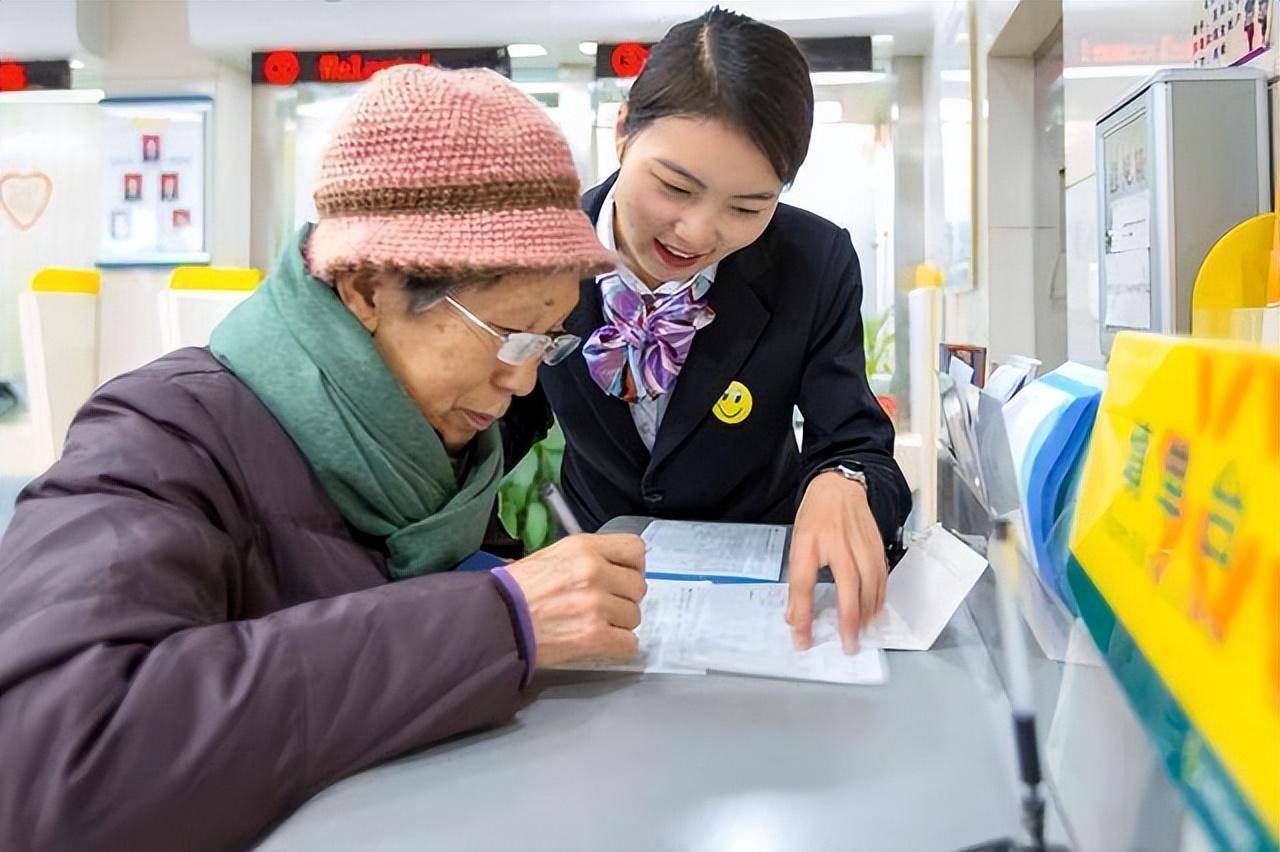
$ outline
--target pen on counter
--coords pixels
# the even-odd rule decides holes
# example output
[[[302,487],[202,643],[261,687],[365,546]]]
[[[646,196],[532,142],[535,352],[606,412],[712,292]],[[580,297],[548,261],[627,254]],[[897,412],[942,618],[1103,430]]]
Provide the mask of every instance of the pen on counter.
[[[546,483],[542,489],[542,493],[553,511],[561,527],[567,535],[577,535],[582,534],[583,530],[574,517],[567,503],[554,483]]]

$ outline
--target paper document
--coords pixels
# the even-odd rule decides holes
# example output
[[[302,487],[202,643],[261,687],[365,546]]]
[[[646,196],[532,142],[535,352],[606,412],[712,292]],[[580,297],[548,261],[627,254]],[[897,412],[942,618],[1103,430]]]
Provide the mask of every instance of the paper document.
[[[708,582],[661,580],[650,579],[648,583],[648,590],[641,604],[641,626],[636,630],[640,651],[636,659],[627,663],[587,660],[556,667],[571,670],[614,671],[676,674],[705,674],[704,668],[682,664],[679,660],[687,655],[681,645],[691,640],[698,619],[699,609],[705,602],[702,592],[712,584]]]
[[[1151,329],[1151,289],[1149,249],[1143,248],[1105,254],[1106,290],[1106,323],[1109,327],[1147,330]]]
[[[1150,245],[1150,191],[1143,191],[1112,201],[1110,207],[1110,232],[1109,252],[1125,252],[1137,249],[1147,249]]]
[[[996,398],[1001,402],[1008,402],[1031,378],[1028,368],[1006,364],[1000,364],[988,378],[984,388],[984,392]]]
[[[684,662],[717,671],[762,676],[851,684],[882,684],[888,678],[883,652],[865,645],[854,655],[843,654],[836,625],[834,585],[820,583],[815,591],[815,615],[812,648],[802,652],[793,649],[790,626],[784,620],[789,588],[779,584],[712,585],[701,592],[706,598],[697,627],[685,653]]]
[[[655,520],[649,524],[642,536],[647,545],[646,576],[720,580],[776,582],[780,579],[787,534],[787,527],[755,524],[703,523]]]
[[[912,544],[903,558],[889,575],[886,586],[885,605],[881,615],[863,630],[861,639],[864,644],[895,650],[929,650],[986,568],[986,560],[940,526],[934,525]]]
[[[959,472],[965,484],[979,501],[985,503],[977,446],[977,442],[965,395],[974,386],[953,383],[948,376],[939,375],[939,382],[943,423],[946,428],[949,448],[955,458]]]
[[[948,368],[948,373],[957,384],[972,384],[975,373],[974,369],[967,363],[959,358],[953,356],[950,361]]]
[[[585,662],[561,666],[567,669],[686,674],[702,674],[709,670],[727,673],[850,684],[881,684],[887,679],[887,665],[882,650],[926,650],[931,647],[986,567],[986,561],[937,524],[916,540],[888,578],[884,612],[863,630],[858,654],[844,655],[839,637],[836,586],[822,582],[815,587],[813,645],[808,651],[795,652],[785,616],[789,591],[786,584],[771,582],[727,583],[650,579],[641,610],[642,623],[637,631],[641,655],[629,664]]]

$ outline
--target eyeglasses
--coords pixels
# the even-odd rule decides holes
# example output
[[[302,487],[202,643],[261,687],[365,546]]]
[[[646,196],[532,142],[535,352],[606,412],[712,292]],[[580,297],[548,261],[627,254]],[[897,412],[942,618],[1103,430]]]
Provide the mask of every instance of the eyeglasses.
[[[500,341],[497,356],[503,363],[512,366],[520,366],[539,356],[543,363],[549,366],[560,363],[578,347],[580,339],[577,335],[565,334],[554,336],[529,332],[506,332],[498,330],[474,314],[450,295],[446,295],[443,300],[465,318]]]

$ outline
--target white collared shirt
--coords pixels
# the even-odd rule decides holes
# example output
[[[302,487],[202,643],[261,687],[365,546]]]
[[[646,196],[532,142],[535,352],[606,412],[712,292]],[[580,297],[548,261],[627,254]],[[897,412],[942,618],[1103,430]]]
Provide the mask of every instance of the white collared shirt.
[[[642,398],[630,406],[633,419],[642,442],[652,452],[658,429],[675,386],[674,381],[667,393],[655,398]],[[714,281],[718,265],[718,261],[685,281],[672,281],[664,283],[653,291],[630,270],[622,264],[615,270],[619,278],[632,290],[643,295],[665,295],[677,293],[697,277],[705,277],[709,283]],[[615,184],[607,193],[596,226],[597,238],[604,247],[612,251],[617,250],[613,226]],[[598,282],[611,273],[596,277]]]

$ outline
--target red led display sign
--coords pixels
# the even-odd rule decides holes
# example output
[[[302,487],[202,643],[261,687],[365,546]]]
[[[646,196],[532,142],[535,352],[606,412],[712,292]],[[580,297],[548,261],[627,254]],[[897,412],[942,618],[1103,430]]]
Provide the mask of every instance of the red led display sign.
[[[71,70],[68,60],[19,62],[0,59],[0,92],[35,90],[71,89]]]
[[[356,83],[364,81],[383,68],[404,64],[433,65],[448,68],[483,67],[510,76],[510,61],[505,47],[489,48],[451,48],[432,50],[421,48],[386,50],[291,51],[285,49],[254,53],[252,59],[252,81],[257,84],[288,86],[300,83]]]

